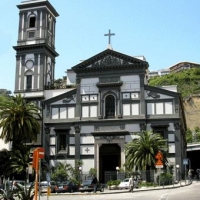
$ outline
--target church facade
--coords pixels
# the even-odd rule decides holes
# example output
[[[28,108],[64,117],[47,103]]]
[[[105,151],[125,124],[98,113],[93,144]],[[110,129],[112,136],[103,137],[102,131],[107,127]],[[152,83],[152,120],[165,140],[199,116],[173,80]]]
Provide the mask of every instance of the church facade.
[[[41,113],[42,117],[41,124],[42,129],[38,136],[38,142],[29,144],[34,147],[42,145],[45,149],[45,159],[49,166],[54,166],[58,162],[65,162],[74,165],[76,159],[83,161],[82,171],[87,172],[92,168],[97,169],[97,174],[98,178],[102,183],[105,179],[104,176],[107,171],[116,171],[116,167],[122,168],[126,158],[124,153],[125,145],[136,137],[135,133],[141,133],[145,130],[159,133],[167,140],[168,148],[168,156],[169,164],[174,167],[178,164],[182,170],[183,166],[182,161],[186,156],[186,143],[185,139],[186,125],[181,95],[177,91],[176,86],[160,87],[153,87],[148,85],[148,62],[119,52],[109,48],[71,68],[67,74],[67,84],[70,88],[58,89],[52,89],[54,81],[55,67],[55,58],[59,55],[55,50],[55,30],[56,18],[58,14],[48,0],[24,1],[18,6],[20,12],[19,29],[17,45],[13,47],[16,51],[16,69],[15,94],[22,94],[24,98],[30,101],[35,101],[42,109]]]

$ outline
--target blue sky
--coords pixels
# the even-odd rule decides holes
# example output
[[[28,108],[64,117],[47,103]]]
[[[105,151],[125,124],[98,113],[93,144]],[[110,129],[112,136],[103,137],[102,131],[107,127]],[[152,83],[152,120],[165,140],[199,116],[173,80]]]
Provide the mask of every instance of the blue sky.
[[[57,19],[56,30],[56,50],[59,54],[56,60],[56,73],[55,78],[61,78],[66,75],[65,71],[77,64],[82,60],[85,60],[106,49],[108,45],[108,37],[103,36],[111,29],[111,32],[116,34],[111,39],[111,43],[114,50],[132,56],[144,56],[149,64],[149,70],[165,69],[181,61],[186,61],[200,63],[200,0],[177,0],[173,1],[165,0],[49,0],[60,15]],[[14,91],[15,74],[15,52],[13,48],[17,43],[18,23],[19,11],[16,5],[21,3],[21,0],[8,0],[1,1],[0,26],[1,37],[0,46],[0,88],[3,88]]]

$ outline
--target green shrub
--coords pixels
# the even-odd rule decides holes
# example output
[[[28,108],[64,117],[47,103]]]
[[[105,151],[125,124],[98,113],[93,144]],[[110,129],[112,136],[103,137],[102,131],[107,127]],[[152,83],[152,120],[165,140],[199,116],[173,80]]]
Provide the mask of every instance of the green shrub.
[[[107,182],[107,186],[115,185],[119,185],[121,181],[119,180],[111,180]]]
[[[159,176],[158,175],[156,180],[157,182],[158,184],[160,182],[160,185],[168,185],[172,184],[173,180],[173,175],[172,174],[168,172],[163,172],[165,173],[161,173]],[[160,180],[159,179],[160,177]]]
[[[140,186],[143,187],[153,187],[158,186],[153,182],[141,182]]]

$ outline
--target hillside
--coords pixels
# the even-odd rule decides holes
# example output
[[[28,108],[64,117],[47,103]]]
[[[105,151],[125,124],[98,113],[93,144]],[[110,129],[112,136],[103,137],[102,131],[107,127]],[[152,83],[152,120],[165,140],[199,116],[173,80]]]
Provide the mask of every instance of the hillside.
[[[193,69],[186,70],[181,72],[168,74],[164,76],[158,77],[153,78],[149,80],[149,84],[152,86],[156,86],[173,85],[177,85],[178,87],[178,92],[180,92],[181,93],[183,98],[193,94],[200,94],[200,68],[191,68]]]
[[[191,68],[193,69],[186,70],[178,73],[174,73],[166,75],[161,77],[157,77],[150,79],[149,84],[152,86],[160,86],[173,85],[177,85],[178,92],[182,93],[184,107],[185,111],[187,126],[190,129],[194,131],[195,127],[200,127],[200,122],[199,118],[200,114],[200,68]]]

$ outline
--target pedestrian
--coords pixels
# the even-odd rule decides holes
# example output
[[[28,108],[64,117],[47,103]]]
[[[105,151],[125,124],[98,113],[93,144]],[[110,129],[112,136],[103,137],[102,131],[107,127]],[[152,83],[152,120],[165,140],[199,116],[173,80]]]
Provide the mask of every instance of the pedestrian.
[[[193,170],[189,169],[188,174],[189,182],[193,181],[192,180],[192,171]]]
[[[129,186],[130,190],[128,191],[133,192],[134,186],[134,179],[132,175],[131,178],[129,180]]]
[[[94,193],[96,193],[97,189],[97,185],[98,181],[96,176],[94,174],[92,181],[92,182]]]

